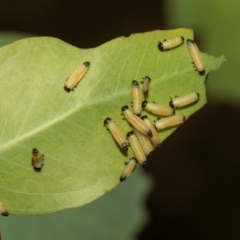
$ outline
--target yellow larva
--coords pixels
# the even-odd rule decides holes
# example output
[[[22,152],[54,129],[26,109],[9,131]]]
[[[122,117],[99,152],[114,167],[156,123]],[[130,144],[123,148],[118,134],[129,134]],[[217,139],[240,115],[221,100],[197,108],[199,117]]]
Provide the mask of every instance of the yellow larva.
[[[141,90],[139,84],[136,80],[133,80],[131,86],[132,97],[133,107],[133,113],[139,116],[140,116],[142,109],[142,102],[143,98]]]
[[[145,95],[148,94],[150,82],[151,82],[151,78],[147,76],[146,76],[142,79],[144,80],[140,83],[144,84],[142,86],[143,92]]]
[[[176,37],[172,39],[163,41],[164,42],[159,42],[158,47],[160,51],[163,51],[171,49],[176,47],[180,45],[184,42],[184,37],[180,36],[178,37]]]
[[[110,118],[106,118],[104,121],[104,124],[108,129],[112,135],[115,140],[118,144],[123,150],[128,150],[128,145],[126,139],[124,135],[115,122]]]
[[[147,111],[156,115],[161,116],[169,116],[174,114],[174,109],[170,107],[157,104],[153,103],[150,103],[146,100],[142,102],[142,108]]]
[[[193,40],[187,39],[187,46],[190,54],[192,58],[197,70],[198,70],[199,73],[203,75],[205,72],[205,68],[201,53],[200,52],[197,45]]]
[[[142,167],[145,168],[145,167],[147,163],[146,156],[143,150],[141,145],[138,140],[136,135],[132,132],[134,131],[131,131],[127,133],[127,137],[128,139],[133,152],[137,160]]]
[[[151,131],[147,125],[142,119],[137,116],[131,111],[127,105],[126,105],[121,108],[122,112],[123,115],[128,122],[133,125],[133,127],[137,129],[138,131],[147,136],[150,137],[152,136],[152,132]]]
[[[88,61],[86,62],[85,62],[78,67],[67,80],[67,81],[64,87],[64,90],[68,92],[72,91],[74,89],[84,76],[88,70],[90,66],[90,62]]]
[[[7,210],[5,208],[1,202],[0,204],[0,214],[3,216],[9,216],[9,214]]]
[[[44,164],[43,165],[44,158],[44,154],[41,154],[39,150],[37,148],[33,148],[32,151],[32,165],[35,171],[39,171],[37,172],[41,171],[42,168]]]
[[[135,168],[137,164],[137,160],[133,157],[131,158],[130,158],[123,170],[120,177],[120,181],[124,181],[125,179],[129,177]]]
[[[163,118],[159,120],[154,123],[155,128],[159,131],[167,128],[179,125],[185,121],[185,116],[183,115],[173,115],[175,116],[166,117],[168,118]]]
[[[150,140],[149,137],[146,136],[140,133],[138,130],[134,129],[134,133],[137,137],[139,141],[146,156],[148,156],[154,149],[153,145],[152,145]]]
[[[144,120],[149,127],[152,132],[152,138],[151,136],[150,140],[152,143],[154,147],[159,147],[161,145],[161,141],[159,137],[159,135],[151,121],[150,121],[146,115],[144,116],[142,116],[141,119]]]
[[[183,96],[174,98],[175,99],[170,100],[169,105],[173,108],[180,108],[191,104],[199,100],[199,94],[195,92],[196,93],[191,93]]]

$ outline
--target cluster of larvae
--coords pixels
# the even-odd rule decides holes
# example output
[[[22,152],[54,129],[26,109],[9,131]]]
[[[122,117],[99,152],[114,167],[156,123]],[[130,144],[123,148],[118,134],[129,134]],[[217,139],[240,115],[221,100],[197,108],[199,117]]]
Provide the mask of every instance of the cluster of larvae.
[[[108,117],[104,120],[104,124],[110,132],[117,143],[122,150],[127,151],[130,145],[134,155],[126,164],[120,177],[120,181],[125,180],[132,172],[138,164],[145,168],[147,163],[147,156],[149,156],[153,150],[161,145],[161,141],[158,132],[171,127],[176,127],[185,121],[185,115],[175,115],[175,108],[179,108],[184,107],[198,101],[199,97],[199,93],[192,93],[179,97],[170,100],[169,105],[171,106],[166,106],[159,104],[151,103],[146,100],[143,101],[142,95],[142,90],[136,80],[133,80],[131,85],[132,99],[132,110],[126,104],[121,108],[123,116],[132,127],[132,131],[130,131],[125,135],[115,122],[115,121]],[[162,117],[153,123],[151,121],[146,115],[140,117],[142,110],[160,117]],[[151,79],[148,77],[144,77],[143,84],[146,79]],[[145,92],[144,86],[143,88],[143,92]]]
[[[121,108],[122,114],[128,123],[132,126],[132,130],[125,135],[113,119],[109,117],[104,120],[104,124],[112,135],[114,139],[123,151],[127,151],[129,146],[131,147],[134,156],[129,159],[120,176],[120,181],[122,181],[129,177],[138,164],[145,168],[147,163],[147,157],[153,150],[161,145],[161,141],[159,136],[159,132],[168,128],[177,126],[184,122],[186,118],[184,115],[175,115],[175,109],[191,105],[199,100],[199,94],[195,92],[171,99],[170,98],[169,106],[165,106],[160,104],[149,102],[147,100],[143,100],[143,93],[146,97],[148,95],[151,78],[147,76],[143,78],[141,89],[138,81],[133,80],[131,85],[132,103],[132,110],[126,104]],[[196,68],[201,75],[205,74],[205,69],[201,54],[195,42],[189,39],[188,38],[187,44],[190,54],[194,62]],[[163,42],[159,42],[158,47],[160,51],[169,50],[183,44],[184,38],[180,36]],[[161,118],[152,123],[146,114],[141,117],[142,110],[144,110],[149,113],[157,116]]]

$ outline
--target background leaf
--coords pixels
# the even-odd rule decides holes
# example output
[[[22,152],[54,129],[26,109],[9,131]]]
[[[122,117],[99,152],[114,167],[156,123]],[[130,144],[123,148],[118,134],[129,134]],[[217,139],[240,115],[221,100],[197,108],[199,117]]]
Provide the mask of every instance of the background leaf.
[[[130,129],[129,125],[120,119],[120,108],[131,101],[130,84],[132,79],[141,80],[146,74],[152,78],[149,100],[153,100],[158,103],[168,104],[170,96],[181,95],[196,91],[200,94],[200,101],[189,108],[185,108],[176,112],[189,116],[203,106],[206,102],[204,76],[200,76],[193,68],[186,44],[176,49],[162,53],[158,51],[157,46],[159,40],[168,39],[177,36],[182,36],[193,39],[192,30],[182,29],[172,31],[157,31],[144,34],[136,34],[128,38],[119,38],[93,49],[77,49],[55,38],[32,38],[23,40],[7,46],[0,49],[0,59],[1,95],[5,100],[0,102],[1,114],[1,169],[2,177],[0,181],[1,191],[1,198],[10,213],[21,214],[42,214],[83,205],[99,197],[117,185],[124,163],[131,155],[130,150],[126,156],[118,149],[111,136],[103,126],[103,120],[107,117],[112,117],[126,133]],[[83,61],[91,61],[91,66],[89,71],[75,91],[68,94],[62,89],[66,79]],[[36,147],[45,154],[45,165],[41,173],[34,172],[30,164],[32,147]],[[224,57],[217,59],[203,53],[207,73],[219,67]],[[163,140],[175,130],[170,129],[160,133]]]
[[[19,40],[23,38],[31,37],[34,35],[32,34],[19,32],[5,31],[0,31],[0,47],[1,47],[12,42]]]
[[[220,4],[218,0],[208,1],[209,2],[198,0],[194,1],[188,0],[178,1],[176,0],[166,1],[169,17],[166,28],[175,28],[179,26],[185,26],[195,29],[196,37],[199,43],[204,49],[212,54],[219,54],[224,53],[229,61],[223,65],[223,68],[221,72],[218,71],[211,76],[211,80],[208,84],[209,97],[211,97],[211,102],[217,104],[220,102],[227,102],[235,105],[239,105],[240,95],[238,63],[239,63],[239,55],[236,49],[240,40],[240,32],[235,30],[239,27],[237,19],[239,14],[240,2],[236,1],[230,3],[222,0]],[[204,12],[205,17],[201,16]],[[233,35],[235,37],[229,37]]]
[[[92,203],[76,209],[70,209],[52,214],[37,216],[21,216],[11,215],[7,218],[1,217],[0,222],[2,237],[3,240],[28,239],[40,240],[45,239],[51,240],[58,239],[65,239],[78,240],[79,238],[84,239],[95,239],[104,240],[121,239],[132,240],[142,226],[144,226],[149,217],[145,205],[145,197],[152,188],[152,182],[148,175],[139,168],[134,173],[131,177],[117,188]]]

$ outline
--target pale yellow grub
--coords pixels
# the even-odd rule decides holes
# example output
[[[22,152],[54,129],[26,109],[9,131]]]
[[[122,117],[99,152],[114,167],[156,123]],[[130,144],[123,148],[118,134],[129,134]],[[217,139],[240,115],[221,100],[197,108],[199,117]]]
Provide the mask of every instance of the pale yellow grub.
[[[145,100],[145,101],[142,102],[142,105],[143,109],[158,116],[169,116],[174,114],[174,109],[170,107],[166,106],[153,103],[149,103],[149,102]]]
[[[134,133],[137,137],[139,141],[146,156],[148,156],[154,149],[153,145],[152,145],[150,140],[149,137],[146,136],[139,132],[138,130],[134,129]]]
[[[130,145],[135,156],[140,165],[144,168],[145,167],[147,162],[146,157],[146,156],[140,143],[137,137],[133,132],[134,131],[131,131],[127,133],[127,137],[129,141]]]
[[[90,62],[86,61],[88,62],[85,62],[78,67],[67,80],[66,85],[65,83],[64,90],[68,92],[69,92],[74,89],[77,85],[82,79],[87,72],[90,66]]]
[[[200,74],[204,74],[205,72],[205,68],[201,53],[200,53],[199,49],[197,45],[193,40],[187,39],[187,46],[190,54],[196,67],[196,68]]]
[[[33,148],[32,151],[32,164],[34,168],[35,171],[41,171],[42,168],[44,164],[43,165],[44,158],[44,154],[41,154],[39,150],[37,148]]]
[[[147,116],[143,116],[141,117],[148,126],[152,132],[152,138],[151,136],[150,140],[155,148],[160,146],[161,145],[161,141],[158,133],[155,128],[153,124]]]
[[[133,80],[131,86],[132,97],[133,109],[133,113],[139,116],[141,114],[142,108],[142,102],[143,98],[141,89],[140,88],[139,83],[135,80]]]
[[[177,37],[176,37],[172,39],[171,39],[161,42],[159,42],[158,46],[159,50],[164,51],[164,50],[168,50],[176,47],[180,45],[184,42],[184,38],[181,36]]]
[[[147,136],[150,137],[152,136],[152,132],[151,131],[147,125],[142,119],[137,116],[130,110],[128,106],[127,107],[126,105],[122,107],[122,113],[124,117],[129,123],[133,125],[133,127],[137,129],[138,131]]]
[[[149,84],[150,86],[151,78],[147,76],[143,78],[142,85],[143,92],[145,95],[148,94],[149,90]]]
[[[135,169],[137,162],[135,158],[130,158],[130,159],[124,168],[122,172],[120,177],[120,181],[123,181],[130,176],[134,169]]]
[[[185,116],[183,115],[175,115],[173,116],[172,116],[160,119],[161,120],[156,121],[154,125],[158,131],[171,127],[173,127],[179,125],[185,121]]]
[[[118,144],[123,150],[128,150],[128,146],[126,138],[122,131],[120,129],[114,121],[110,118],[106,118],[104,121],[104,124],[108,129],[112,135],[115,140]]]
[[[192,93],[179,97],[177,97],[171,100],[169,104],[170,104],[171,107],[176,108],[180,108],[191,104],[199,100],[199,94],[195,92],[196,93]]]

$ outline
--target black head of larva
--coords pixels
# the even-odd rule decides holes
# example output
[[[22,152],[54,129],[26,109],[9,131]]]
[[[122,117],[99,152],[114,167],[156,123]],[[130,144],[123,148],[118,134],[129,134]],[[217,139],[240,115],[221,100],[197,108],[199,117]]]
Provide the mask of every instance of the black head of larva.
[[[144,120],[148,118],[145,114],[144,116],[141,117],[142,120]]]
[[[195,42],[193,40],[189,39],[186,40],[187,42],[188,43],[194,44]]]
[[[122,143],[122,149],[126,151],[128,150],[128,146],[127,143]]]
[[[127,134],[127,138],[134,134],[134,132],[133,131],[129,131]]]
[[[34,171],[39,172],[41,172],[42,168],[43,167],[38,167],[40,168],[33,166]]]
[[[147,133],[147,135],[150,139],[153,135],[152,134],[152,131],[150,129]]]
[[[170,107],[173,108],[174,108],[173,100],[170,100],[169,103]]]
[[[111,121],[111,117],[110,119],[109,117],[105,119],[104,122],[104,126],[110,122]]]
[[[205,69],[201,71],[199,71],[200,76],[201,75],[204,75],[205,73]]]
[[[71,90],[72,89],[68,88],[65,84],[64,89],[66,92],[70,92]]]
[[[125,180],[126,180],[126,176],[124,175],[122,176],[120,176],[120,180],[121,182]]]
[[[37,154],[38,152],[37,148],[33,148],[32,151],[33,154]]]
[[[142,103],[142,108],[145,108],[148,102],[146,101],[148,100],[144,100]]]
[[[198,97],[199,100],[200,96],[200,95],[197,91],[196,93]]]
[[[146,76],[142,79],[144,80],[148,80],[150,83],[151,79],[151,78],[147,76]]]
[[[125,105],[120,109],[123,111],[127,110],[128,109],[130,108],[126,105]]]
[[[9,214],[7,211],[4,211],[1,215],[6,217],[10,215]]]
[[[186,118],[183,114],[183,123],[186,119]]]
[[[161,41],[160,43],[159,41],[158,48],[160,51],[164,51],[164,47]]]
[[[181,36],[182,41],[184,42],[184,38],[185,37]]]
[[[135,80],[133,80],[132,83],[133,86],[139,86],[139,83]]]
[[[85,64],[84,65],[87,67],[91,64],[89,63],[91,62],[87,61],[83,63]]]

